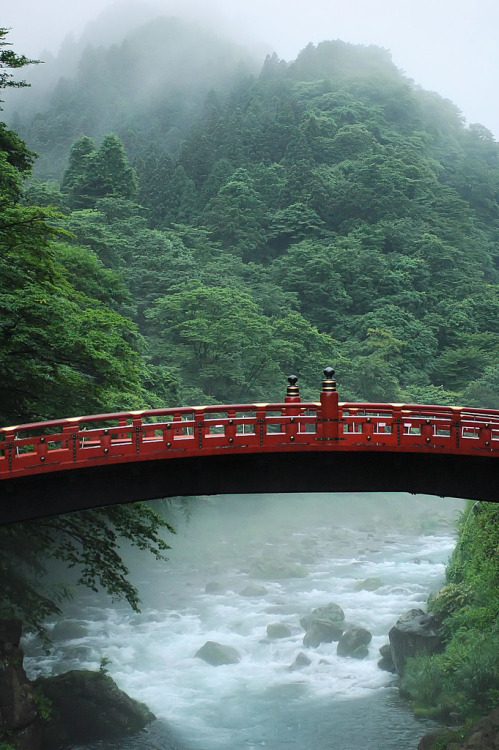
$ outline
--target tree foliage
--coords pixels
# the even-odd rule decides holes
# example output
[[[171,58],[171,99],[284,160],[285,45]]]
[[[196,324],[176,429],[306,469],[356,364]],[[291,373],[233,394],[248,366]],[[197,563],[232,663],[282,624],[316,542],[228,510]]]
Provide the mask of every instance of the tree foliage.
[[[69,415],[144,405],[151,400],[142,383],[151,377],[138,352],[139,337],[134,322],[116,310],[127,306],[130,292],[113,270],[107,269],[92,251],[72,244],[63,213],[51,207],[25,204],[22,188],[31,171],[34,156],[18,136],[0,122],[0,364],[4,380],[0,398],[0,420],[4,425]],[[60,612],[59,604],[72,593],[65,585],[48,585],[48,562],[56,559],[77,570],[76,583],[96,591],[101,588],[116,599],[124,599],[137,610],[140,598],[128,575],[119,545],[128,543],[162,558],[168,547],[162,533],[174,529],[145,504],[134,504],[0,527],[0,617],[19,617],[27,627],[43,634],[45,618]],[[106,143],[122,167],[121,149],[113,138]],[[23,66],[28,60],[10,56],[1,60]]]
[[[446,571],[447,584],[428,604],[442,620],[446,641],[444,653],[431,656],[420,656],[409,659],[402,683],[419,709],[445,715],[451,712],[458,712],[461,719],[475,718],[496,708],[499,695],[499,508],[495,503],[469,503],[459,522],[458,541]]]
[[[0,577],[2,584],[0,595],[0,618],[20,618],[26,627],[44,636],[44,620],[61,612],[60,606],[64,599],[71,598],[77,585],[84,586],[95,592],[106,591],[114,601],[125,600],[136,612],[139,608],[140,598],[136,587],[130,582],[128,569],[123,559],[122,546],[127,543],[152,554],[158,559],[165,559],[165,552],[170,548],[162,536],[163,529],[173,533],[173,527],[144,504],[133,504],[64,515],[0,527]],[[53,560],[62,562],[67,568],[77,571],[72,584],[50,583],[49,564]]]
[[[41,61],[36,60],[32,60],[23,55],[20,55],[10,49],[6,49],[12,45],[6,41],[7,35],[9,30],[3,27],[0,30],[0,89],[10,87],[14,87],[19,88],[29,86],[26,81],[14,80],[14,74],[9,71],[16,70],[30,64],[37,64]]]

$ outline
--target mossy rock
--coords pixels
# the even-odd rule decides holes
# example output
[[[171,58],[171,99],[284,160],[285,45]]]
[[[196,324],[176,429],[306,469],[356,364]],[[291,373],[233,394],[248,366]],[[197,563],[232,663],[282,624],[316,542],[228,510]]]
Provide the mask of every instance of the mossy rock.
[[[85,670],[75,670],[53,677],[38,679],[35,684],[50,708],[48,721],[44,722],[41,750],[55,750],[69,745],[117,738],[134,734],[155,718],[145,705],[131,698],[119,688],[108,674]]]

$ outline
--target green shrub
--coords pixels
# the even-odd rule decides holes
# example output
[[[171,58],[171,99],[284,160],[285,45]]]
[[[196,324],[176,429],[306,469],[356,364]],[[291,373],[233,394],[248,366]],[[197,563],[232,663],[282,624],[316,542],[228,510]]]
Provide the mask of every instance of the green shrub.
[[[439,591],[435,596],[431,597],[428,603],[428,608],[442,619],[446,618],[453,613],[469,604],[472,599],[472,590],[470,586],[464,583],[449,583]]]
[[[440,617],[446,645],[444,652],[433,656],[421,655],[408,660],[402,682],[402,687],[410,697],[416,712],[428,715],[445,715],[451,712],[458,712],[462,719],[478,717],[497,707],[499,700],[499,506],[492,503],[469,503],[459,522],[458,540],[447,571],[447,585],[429,601],[429,608]]]

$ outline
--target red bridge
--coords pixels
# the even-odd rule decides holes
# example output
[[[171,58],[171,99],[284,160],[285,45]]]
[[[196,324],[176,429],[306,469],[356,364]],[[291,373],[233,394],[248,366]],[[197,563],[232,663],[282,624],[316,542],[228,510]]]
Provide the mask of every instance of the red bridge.
[[[185,407],[97,415],[0,428],[0,522],[9,522],[104,505],[180,495],[263,492],[350,491],[401,491],[499,502],[498,476],[499,458],[499,410],[404,404],[339,402],[332,368],[326,368],[319,402],[301,402],[295,376],[290,377],[285,400],[281,403]]]

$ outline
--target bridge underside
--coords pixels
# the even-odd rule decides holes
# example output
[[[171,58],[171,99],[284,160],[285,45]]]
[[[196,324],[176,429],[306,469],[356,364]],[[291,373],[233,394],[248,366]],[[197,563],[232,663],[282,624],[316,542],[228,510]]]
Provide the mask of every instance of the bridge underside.
[[[3,481],[0,497],[0,524],[109,505],[172,496],[277,492],[404,492],[487,501],[499,502],[496,462],[480,456],[429,455],[357,452],[256,453],[243,455],[227,455],[134,462],[56,472],[44,476],[42,482],[36,475]]]

